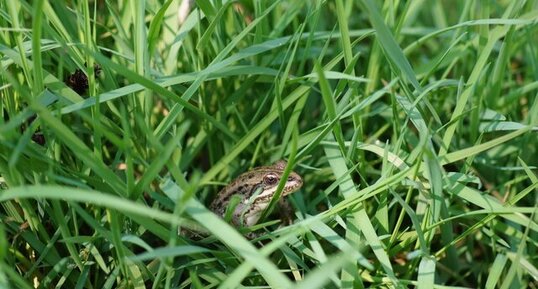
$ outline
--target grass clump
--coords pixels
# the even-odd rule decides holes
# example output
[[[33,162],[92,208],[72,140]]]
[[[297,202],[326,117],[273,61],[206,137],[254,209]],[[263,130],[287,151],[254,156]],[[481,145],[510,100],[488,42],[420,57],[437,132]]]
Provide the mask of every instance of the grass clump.
[[[0,1],[0,187],[0,288],[226,288],[249,287],[296,288],[436,287],[537,288],[537,247],[538,81],[537,1],[311,1],[192,1],[185,18],[177,17],[188,1]],[[219,190],[234,177],[255,166],[287,158],[305,182],[300,191],[289,196],[295,212],[294,225],[281,227],[269,217],[257,226],[268,233],[252,241],[206,208]],[[208,236],[195,241],[178,234],[179,227],[200,227]]]

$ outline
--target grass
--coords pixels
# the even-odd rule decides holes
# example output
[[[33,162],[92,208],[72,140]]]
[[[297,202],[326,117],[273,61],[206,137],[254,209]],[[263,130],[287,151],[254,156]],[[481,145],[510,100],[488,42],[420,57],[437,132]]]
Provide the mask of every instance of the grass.
[[[536,1],[215,1],[197,0],[182,24],[176,15],[181,1],[0,1],[0,187],[0,288],[394,288],[538,288],[537,250],[538,230],[538,97],[538,5]],[[293,225],[282,227],[270,216],[257,226],[268,233],[252,241],[206,208],[218,191],[234,177],[255,166],[286,158],[305,181],[300,191],[289,196],[295,212]],[[209,233],[200,241],[177,234],[179,227],[197,227]],[[71,80],[84,88],[77,94]]]

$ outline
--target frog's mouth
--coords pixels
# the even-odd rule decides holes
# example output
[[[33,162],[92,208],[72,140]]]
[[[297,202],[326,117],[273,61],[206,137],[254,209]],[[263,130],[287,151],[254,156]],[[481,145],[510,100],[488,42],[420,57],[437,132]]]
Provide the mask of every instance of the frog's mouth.
[[[285,196],[294,192],[298,190],[302,185],[303,184],[302,179],[298,178],[300,179],[288,180],[288,181],[283,190],[282,195],[283,196]],[[274,190],[276,191],[276,186]]]

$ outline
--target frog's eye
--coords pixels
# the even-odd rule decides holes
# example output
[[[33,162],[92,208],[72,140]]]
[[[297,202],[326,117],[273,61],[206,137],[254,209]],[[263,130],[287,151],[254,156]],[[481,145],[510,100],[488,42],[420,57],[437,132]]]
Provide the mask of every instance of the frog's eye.
[[[263,180],[266,185],[274,185],[278,183],[278,177],[274,174],[269,174],[265,176],[264,175],[264,180]]]

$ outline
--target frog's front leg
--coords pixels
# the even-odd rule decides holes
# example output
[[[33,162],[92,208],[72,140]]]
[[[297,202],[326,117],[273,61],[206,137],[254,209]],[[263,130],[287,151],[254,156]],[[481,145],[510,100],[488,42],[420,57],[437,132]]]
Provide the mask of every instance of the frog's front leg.
[[[280,198],[277,205],[278,205],[280,218],[282,222],[282,225],[285,226],[289,225],[293,223],[294,210],[287,198],[281,197],[283,198]]]
[[[278,226],[281,227],[287,226],[293,223],[294,210],[288,199],[283,197],[279,199],[277,203],[278,211],[279,216],[282,223]],[[252,232],[247,234],[247,238],[249,239],[253,239],[257,238],[266,234],[266,232],[262,231],[260,232]]]

